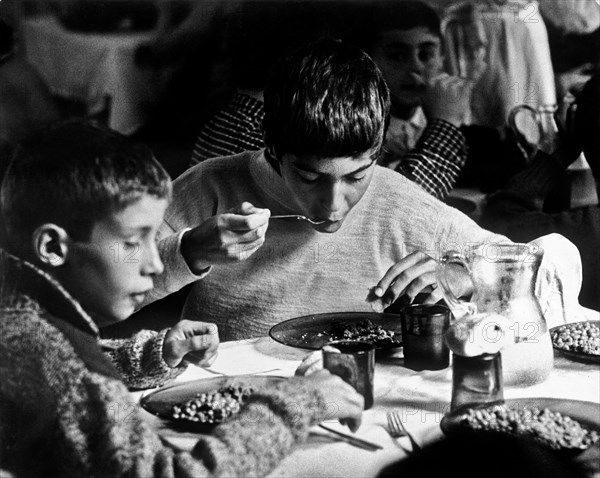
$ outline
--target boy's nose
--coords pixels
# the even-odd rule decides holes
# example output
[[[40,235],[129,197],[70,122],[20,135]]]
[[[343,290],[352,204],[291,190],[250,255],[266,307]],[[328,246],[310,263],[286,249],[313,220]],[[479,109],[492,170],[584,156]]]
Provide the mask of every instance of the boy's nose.
[[[320,203],[323,209],[325,209],[327,213],[331,213],[336,214],[340,211],[344,209],[345,201],[345,196],[342,183],[336,181],[328,185],[327,189],[322,192]]]
[[[144,261],[143,270],[144,275],[160,275],[164,270],[164,265],[160,257],[158,249],[156,245],[152,245],[149,250],[148,250]]]

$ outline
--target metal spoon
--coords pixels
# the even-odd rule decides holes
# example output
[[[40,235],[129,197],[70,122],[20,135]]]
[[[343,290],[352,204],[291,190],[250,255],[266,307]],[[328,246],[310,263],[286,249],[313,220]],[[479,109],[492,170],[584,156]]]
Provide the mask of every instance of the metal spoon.
[[[315,225],[317,225],[321,224],[325,222],[324,220],[314,220],[302,215],[274,215],[276,216],[271,216],[270,219],[292,219],[303,220]]]

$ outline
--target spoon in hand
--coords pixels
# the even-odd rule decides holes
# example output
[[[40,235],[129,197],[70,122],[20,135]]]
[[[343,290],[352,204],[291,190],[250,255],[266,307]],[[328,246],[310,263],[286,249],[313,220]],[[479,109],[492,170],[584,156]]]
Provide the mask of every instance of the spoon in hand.
[[[306,221],[312,224],[317,225],[321,224],[325,222],[324,220],[314,220],[302,215],[274,215],[276,216],[271,216],[270,219],[294,219]]]

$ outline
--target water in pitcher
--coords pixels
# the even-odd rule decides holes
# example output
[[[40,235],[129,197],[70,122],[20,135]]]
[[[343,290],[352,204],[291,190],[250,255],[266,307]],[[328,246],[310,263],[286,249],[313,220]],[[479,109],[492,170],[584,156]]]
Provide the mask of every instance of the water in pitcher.
[[[553,352],[549,332],[534,292],[537,274],[543,253],[526,244],[494,244],[472,250],[468,255],[452,252],[445,255],[441,262],[438,278],[446,300],[457,317],[492,314],[507,318],[508,327],[502,327],[508,335],[508,343],[502,350],[503,376],[505,385],[526,386],[544,381],[548,376],[553,366]],[[447,280],[445,269],[449,264],[459,265],[468,272],[473,283],[473,293],[469,302],[459,300],[454,296]]]

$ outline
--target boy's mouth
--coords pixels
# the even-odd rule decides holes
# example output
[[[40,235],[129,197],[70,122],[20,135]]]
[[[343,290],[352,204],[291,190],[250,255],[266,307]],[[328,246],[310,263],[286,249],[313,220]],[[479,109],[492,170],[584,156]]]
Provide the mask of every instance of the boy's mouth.
[[[138,303],[138,304],[143,302],[146,296],[149,291],[146,291],[137,293],[130,294],[130,295],[134,302]]]

